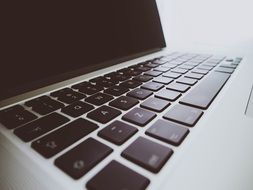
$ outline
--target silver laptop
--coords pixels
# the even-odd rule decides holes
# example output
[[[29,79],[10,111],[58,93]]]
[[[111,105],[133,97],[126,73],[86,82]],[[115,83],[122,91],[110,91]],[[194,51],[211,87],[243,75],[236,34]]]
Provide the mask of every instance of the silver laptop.
[[[155,0],[111,1],[69,3],[53,4],[27,5],[23,4],[6,7],[7,11],[4,28],[5,37],[3,55],[7,59],[1,64],[0,121],[0,190],[59,189],[85,190],[165,190],[169,189],[184,190],[253,190],[253,126],[252,59],[246,56],[239,55],[217,54],[210,52],[189,52],[169,51],[174,48],[166,44]]]

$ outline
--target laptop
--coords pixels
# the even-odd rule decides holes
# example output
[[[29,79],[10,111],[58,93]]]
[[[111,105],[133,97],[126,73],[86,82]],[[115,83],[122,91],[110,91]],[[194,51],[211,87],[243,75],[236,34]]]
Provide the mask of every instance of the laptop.
[[[205,52],[181,52],[166,44],[158,9],[155,0],[138,0],[118,1],[98,1],[49,3],[21,4],[6,6],[4,29],[5,38],[2,56],[7,59],[1,64],[0,142],[0,189],[7,190],[51,189],[94,190],[156,190],[160,189],[195,190],[225,190],[253,190],[253,140],[252,135],[253,131],[252,58],[240,55]]]

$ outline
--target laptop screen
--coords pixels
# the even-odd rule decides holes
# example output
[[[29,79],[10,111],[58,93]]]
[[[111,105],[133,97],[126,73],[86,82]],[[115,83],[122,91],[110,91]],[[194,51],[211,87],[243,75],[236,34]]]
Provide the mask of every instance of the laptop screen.
[[[129,59],[139,55],[158,50],[166,46],[162,30],[159,16],[155,0],[129,0],[125,1],[113,0],[107,0],[105,1],[84,1],[80,4],[75,2],[45,3],[44,1],[34,4],[25,4],[24,1],[6,8],[4,27],[5,42],[3,42],[4,48],[2,54],[5,58],[1,69],[1,99],[2,99],[57,82],[117,63],[120,61]]]

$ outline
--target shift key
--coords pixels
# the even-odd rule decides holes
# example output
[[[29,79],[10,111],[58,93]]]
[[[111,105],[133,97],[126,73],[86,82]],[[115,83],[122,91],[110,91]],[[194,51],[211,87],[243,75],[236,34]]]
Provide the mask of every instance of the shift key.
[[[203,109],[207,109],[208,107],[214,99],[215,97],[219,92],[230,76],[230,74],[217,72],[212,72],[202,81],[194,88],[187,94],[181,99],[180,103],[184,104]]]

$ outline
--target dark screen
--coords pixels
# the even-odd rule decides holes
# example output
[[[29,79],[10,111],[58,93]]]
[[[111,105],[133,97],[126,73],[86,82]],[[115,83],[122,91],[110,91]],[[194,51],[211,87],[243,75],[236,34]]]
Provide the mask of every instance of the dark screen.
[[[155,0],[113,0],[99,1],[93,0],[91,1],[74,2],[70,1],[57,3],[53,1],[42,1],[31,4],[23,4],[25,3],[7,5],[4,15],[4,21],[2,29],[4,29],[3,56],[3,61],[1,64],[1,99],[55,82],[64,79],[82,74],[103,67],[115,64],[117,60],[141,53],[159,49],[165,46],[163,34]],[[107,64],[101,64],[107,62]]]

